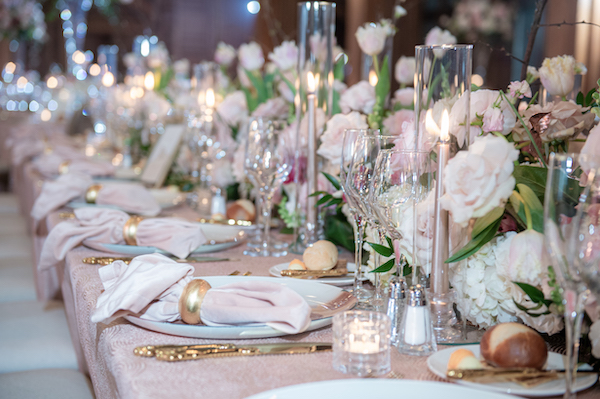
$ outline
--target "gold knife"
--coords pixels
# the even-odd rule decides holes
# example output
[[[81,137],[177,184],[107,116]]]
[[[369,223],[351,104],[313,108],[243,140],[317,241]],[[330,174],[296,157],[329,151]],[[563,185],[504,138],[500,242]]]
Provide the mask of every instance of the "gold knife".
[[[82,259],[82,262],[86,264],[92,264],[104,266],[120,260],[127,264],[131,262],[133,258],[131,257],[110,257],[86,257]],[[239,261],[239,259],[231,258],[205,257],[190,257],[185,259],[175,259],[176,262],[181,263],[194,263],[209,262],[232,261]]]
[[[229,344],[187,345],[173,345],[151,346],[139,347],[134,349],[134,354],[145,357],[154,357],[158,360],[171,362],[221,357],[248,356],[286,354],[303,354],[332,351],[332,343],[314,343],[300,342],[298,343],[284,343],[239,345]]]
[[[287,277],[334,277],[345,276],[348,274],[348,270],[344,268],[344,269],[319,270],[295,270],[285,269],[280,271],[281,275]]]
[[[491,368],[487,369],[452,369],[447,371],[448,378],[453,379],[459,379],[472,381],[487,378],[533,378],[551,376],[558,376],[565,373],[565,369],[556,369],[540,370],[532,368]],[[577,374],[598,374],[598,372],[591,370],[582,370],[577,372]]]

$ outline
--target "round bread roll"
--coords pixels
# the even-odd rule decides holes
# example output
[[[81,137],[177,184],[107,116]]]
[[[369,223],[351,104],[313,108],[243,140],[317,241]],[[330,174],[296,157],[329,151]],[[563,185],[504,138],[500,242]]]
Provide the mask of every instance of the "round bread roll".
[[[480,345],[481,355],[487,362],[494,366],[505,368],[518,367],[542,369],[546,363],[548,352],[546,344],[543,338],[534,330],[527,326],[516,323],[501,323],[487,330],[483,336]]]
[[[484,367],[478,359],[477,359],[472,351],[465,349],[458,349],[452,353],[448,362],[447,369],[450,370],[480,369]]]
[[[321,240],[313,244],[313,246],[309,247],[304,251],[303,260],[305,265],[308,270],[330,270],[336,266],[338,258],[338,251],[336,246],[329,241]]]
[[[228,206],[226,213],[227,218],[237,220],[254,221],[255,219],[256,213],[254,204],[250,201],[246,199],[240,199],[235,201],[235,202]]]
[[[305,264],[301,261],[297,259],[295,259],[291,261],[288,267],[289,270],[306,270],[306,268]]]

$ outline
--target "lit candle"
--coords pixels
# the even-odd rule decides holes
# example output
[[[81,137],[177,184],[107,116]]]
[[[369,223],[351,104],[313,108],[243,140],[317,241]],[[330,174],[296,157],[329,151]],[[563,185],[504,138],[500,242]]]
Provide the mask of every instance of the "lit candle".
[[[115,82],[115,78],[113,74],[109,71],[105,72],[105,73],[102,78],[102,82],[103,86],[107,87],[111,87]]]
[[[148,72],[147,72],[144,78],[144,86],[146,90],[150,91],[154,89],[155,85],[155,81],[154,74],[150,71]]]
[[[448,266],[445,261],[448,257],[448,212],[442,209],[440,200],[444,193],[443,172],[448,161],[449,157],[449,118],[447,110],[444,110],[442,115],[441,128],[439,131],[440,140],[438,144],[437,159],[437,166],[435,201],[435,219],[433,246],[432,273],[432,289],[434,294],[445,294],[449,291]],[[426,119],[426,125],[428,129],[433,126],[437,127],[431,116],[431,110],[429,110]]]
[[[316,126],[316,91],[318,84],[318,77],[309,71],[307,75],[307,88],[308,132],[308,146],[307,173],[308,195],[317,191],[317,158],[316,153],[317,149]],[[314,196],[309,196],[307,203],[307,231],[311,233],[316,233],[317,229],[317,210],[316,206],[317,198]],[[309,237],[309,244],[316,242],[316,237]]]

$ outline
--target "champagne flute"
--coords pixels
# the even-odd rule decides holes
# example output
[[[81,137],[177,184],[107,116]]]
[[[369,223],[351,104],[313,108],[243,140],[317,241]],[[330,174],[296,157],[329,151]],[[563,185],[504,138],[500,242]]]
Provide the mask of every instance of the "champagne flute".
[[[280,134],[286,125],[282,122],[260,118],[253,119],[250,123],[248,139],[246,145],[244,166],[246,174],[254,186],[258,188],[262,203],[264,229],[262,245],[256,248],[249,248],[244,253],[251,256],[283,256],[287,254],[286,249],[277,249],[271,245],[270,228],[273,195],[286,179],[291,171],[293,164],[293,154],[286,152],[280,144]]]
[[[545,241],[557,279],[563,290],[563,304],[565,308],[566,348],[566,355],[565,374],[566,386],[565,399],[575,398],[574,385],[575,380],[582,321],[585,301],[589,295],[589,291],[576,266],[587,262],[580,262],[579,256],[590,241],[584,238],[586,242],[582,242],[578,235],[579,230],[585,223],[578,226],[578,221],[585,220],[589,223],[589,218],[593,216],[593,206],[586,206],[589,200],[590,187],[581,187],[580,175],[591,162],[586,156],[575,154],[557,154],[551,153],[548,163],[548,171],[544,202],[544,231]],[[592,180],[591,185],[597,180],[596,171],[593,167],[588,176]],[[598,240],[597,234],[591,236]]]
[[[350,197],[354,199],[358,211],[362,217],[372,224],[377,231],[376,240],[379,245],[385,242],[385,232],[372,208],[369,204],[368,200],[370,188],[370,183],[374,176],[375,163],[380,150],[394,147],[394,142],[399,137],[395,135],[382,135],[379,130],[374,130],[366,129],[361,131],[357,137],[355,144],[354,149],[347,172],[346,179],[346,187]],[[381,291],[381,285],[379,273],[375,273],[375,292],[370,302],[370,306],[376,309],[381,309],[384,304]],[[379,267],[380,259],[380,255],[375,255],[375,268]]]

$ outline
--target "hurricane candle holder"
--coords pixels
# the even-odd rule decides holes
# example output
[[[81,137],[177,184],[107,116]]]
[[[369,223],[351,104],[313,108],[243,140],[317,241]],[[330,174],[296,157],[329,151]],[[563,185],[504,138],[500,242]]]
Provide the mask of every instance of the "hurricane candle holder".
[[[462,329],[457,326],[454,310],[455,294],[450,288],[449,277],[449,263],[445,263],[455,250],[463,247],[468,234],[454,225],[447,211],[442,208],[441,200],[444,194],[444,170],[448,161],[458,150],[467,148],[471,139],[470,118],[470,102],[472,59],[473,45],[436,45],[432,46],[416,46],[415,129],[417,136],[416,144],[418,148],[430,149],[436,153],[437,167],[435,189],[434,224],[430,280],[431,284],[430,301],[435,334],[437,342],[452,342],[457,340],[466,341],[466,321],[464,317]],[[456,270],[466,270],[455,264]],[[462,303],[459,299],[459,310]]]
[[[297,223],[294,229],[294,241],[292,252],[301,253],[317,241],[324,238],[323,223],[315,197],[308,197],[307,201],[300,200],[299,196],[316,192],[320,160],[317,151],[319,143],[318,139],[325,122],[331,115],[333,95],[333,47],[335,39],[335,3],[318,2],[302,2],[298,4],[298,65],[296,87],[296,119],[298,123],[297,140],[294,169],[294,182],[296,186],[296,203]],[[307,190],[300,189],[305,185]]]

